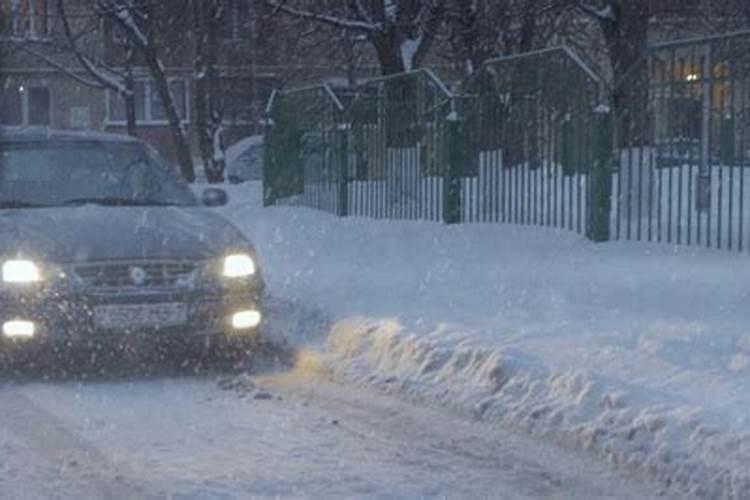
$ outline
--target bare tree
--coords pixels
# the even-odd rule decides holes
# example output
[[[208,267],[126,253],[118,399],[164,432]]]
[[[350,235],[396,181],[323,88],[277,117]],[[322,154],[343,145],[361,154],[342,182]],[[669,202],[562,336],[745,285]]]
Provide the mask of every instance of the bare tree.
[[[452,30],[451,42],[457,57],[467,76],[471,76],[487,59],[498,56],[526,52],[543,47],[557,34],[558,16],[567,6],[565,0],[546,0],[535,2],[520,0],[452,0],[448,16]]]
[[[202,160],[208,181],[214,183],[224,181],[224,169],[223,152],[220,147],[222,128],[222,109],[218,106],[217,59],[217,39],[219,27],[223,16],[224,2],[220,0],[194,0],[193,5],[193,19],[195,40],[194,75],[195,86],[194,101],[196,113],[196,128]]]
[[[183,177],[190,182],[195,180],[194,168],[187,134],[170,88],[161,53],[167,50],[160,38],[161,31],[170,20],[165,20],[159,15],[168,11],[170,15],[173,11],[160,9],[165,6],[156,1],[114,0],[98,0],[99,9],[102,16],[115,22],[121,29],[130,42],[142,56],[148,69],[166,116],[175,147],[178,161]]]
[[[596,20],[604,40],[611,68],[612,80],[612,100],[617,118],[617,123],[623,145],[636,146],[645,142],[650,133],[644,121],[634,114],[636,109],[645,112],[649,81],[647,57],[650,40],[650,22],[657,16],[669,15],[686,20],[708,15],[714,22],[718,19],[714,14],[710,14],[710,5],[731,4],[738,10],[747,12],[747,6],[745,1],[726,0],[712,1],[702,9],[699,2],[638,0],[577,0],[573,5],[580,11]],[[666,33],[660,33],[662,39]]]
[[[280,0],[265,0],[267,4],[276,11],[298,18],[328,25],[364,36],[373,47],[382,75],[388,75],[411,70],[421,66],[437,38],[446,21],[448,0],[323,0],[310,7],[311,2],[291,2]]]
[[[128,72],[116,69],[108,65],[92,51],[91,39],[96,37],[100,28],[100,18],[92,7],[75,1],[76,10],[74,15],[69,14],[66,3],[70,0],[58,0],[56,5],[61,31],[52,30],[43,37],[24,34],[15,34],[5,25],[2,38],[3,45],[0,49],[30,56],[53,68],[60,74],[88,87],[101,90],[108,89],[124,97],[128,111],[127,129],[130,135],[135,135],[135,106],[131,80],[129,85]]]
[[[620,139],[623,145],[634,146],[642,144],[650,134],[635,114],[634,110],[644,110],[648,92],[643,92],[648,82],[647,65],[643,59],[648,49],[649,21],[652,12],[650,0],[601,0],[596,3],[591,3],[587,0],[581,0],[574,5],[583,13],[595,19],[600,28],[605,43],[610,64],[613,84],[612,101],[616,115]]]
[[[134,57],[134,47],[126,40],[124,64],[124,71],[111,67],[104,61],[86,53],[81,41],[93,30],[99,30],[100,20],[94,9],[88,9],[88,20],[79,23],[80,29],[75,31],[66,7],[67,0],[57,0],[57,10],[64,32],[65,42],[65,49],[69,50],[92,81],[96,83],[95,88],[107,89],[122,96],[125,104],[127,133],[132,136],[137,135],[136,126],[136,108],[132,68]]]

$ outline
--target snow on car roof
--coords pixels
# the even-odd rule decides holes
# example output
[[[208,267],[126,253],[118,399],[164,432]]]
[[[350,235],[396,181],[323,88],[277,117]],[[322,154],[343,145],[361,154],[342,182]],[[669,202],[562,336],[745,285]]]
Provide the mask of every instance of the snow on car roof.
[[[249,148],[261,145],[263,142],[263,135],[255,135],[244,138],[227,148],[225,155],[227,163],[231,163],[235,160]]]

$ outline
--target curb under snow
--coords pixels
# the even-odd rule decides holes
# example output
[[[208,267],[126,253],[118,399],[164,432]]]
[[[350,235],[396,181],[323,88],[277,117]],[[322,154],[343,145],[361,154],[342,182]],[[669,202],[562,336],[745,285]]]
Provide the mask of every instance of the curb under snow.
[[[608,387],[583,371],[553,373],[539,360],[516,350],[490,350],[476,347],[443,345],[437,336],[418,336],[405,330],[395,321],[355,318],[333,324],[327,343],[327,353],[337,373],[353,382],[373,385],[425,401],[434,401],[461,411],[467,411],[482,419],[520,428],[533,434],[559,439],[598,454],[614,464],[627,466],[647,473],[670,491],[702,498],[750,498],[750,435],[730,435],[705,423],[696,409],[687,407],[648,406],[630,407],[626,391]]]

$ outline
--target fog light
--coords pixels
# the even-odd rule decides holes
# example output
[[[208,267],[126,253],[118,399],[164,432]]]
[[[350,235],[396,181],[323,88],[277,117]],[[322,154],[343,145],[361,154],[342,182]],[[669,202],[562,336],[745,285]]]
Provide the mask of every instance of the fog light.
[[[36,328],[33,322],[27,321],[13,320],[15,321],[9,321],[4,323],[2,329],[3,335],[8,338],[31,338],[34,336]]]
[[[232,327],[238,330],[255,328],[260,325],[262,318],[261,312],[254,310],[236,312],[232,317]]]

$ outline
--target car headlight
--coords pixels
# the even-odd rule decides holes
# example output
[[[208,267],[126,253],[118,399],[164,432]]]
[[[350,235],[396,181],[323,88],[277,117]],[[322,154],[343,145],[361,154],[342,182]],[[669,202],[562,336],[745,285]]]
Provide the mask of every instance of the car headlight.
[[[246,254],[235,254],[224,257],[223,276],[229,278],[240,278],[252,276],[256,273],[256,266],[252,257]]]
[[[6,283],[33,283],[41,281],[41,274],[39,268],[34,262],[27,260],[8,260],[3,263],[2,268],[2,281]]]

